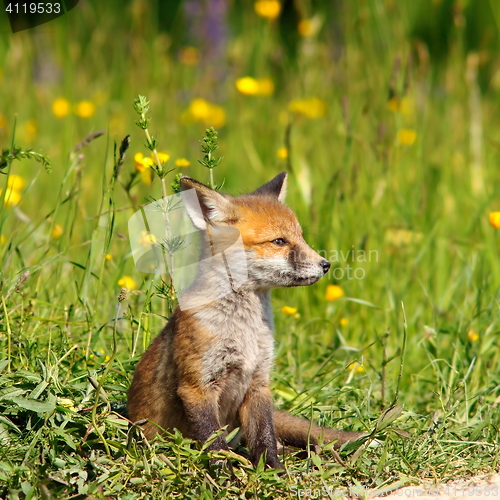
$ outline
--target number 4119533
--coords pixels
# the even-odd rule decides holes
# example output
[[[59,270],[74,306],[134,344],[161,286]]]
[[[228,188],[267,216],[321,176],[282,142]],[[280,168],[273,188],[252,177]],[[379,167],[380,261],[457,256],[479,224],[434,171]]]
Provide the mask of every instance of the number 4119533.
[[[49,14],[54,13],[56,14],[61,13],[61,3],[45,3],[41,2],[33,3],[25,3],[13,2],[8,4],[6,8],[6,12],[14,14],[24,13],[25,14],[41,14],[45,13]]]

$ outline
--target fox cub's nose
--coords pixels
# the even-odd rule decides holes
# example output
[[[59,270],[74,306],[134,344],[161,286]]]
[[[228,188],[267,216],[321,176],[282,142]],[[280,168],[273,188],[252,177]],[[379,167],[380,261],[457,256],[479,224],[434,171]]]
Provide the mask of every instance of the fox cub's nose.
[[[320,262],[320,265],[322,268],[325,275],[329,270],[331,266],[330,262],[326,260],[324,260]]]

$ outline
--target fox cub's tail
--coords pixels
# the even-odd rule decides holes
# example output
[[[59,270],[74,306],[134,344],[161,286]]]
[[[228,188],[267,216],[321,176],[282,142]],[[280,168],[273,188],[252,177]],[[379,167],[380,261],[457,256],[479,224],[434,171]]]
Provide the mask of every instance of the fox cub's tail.
[[[340,431],[328,428],[318,426],[306,419],[293,416],[284,411],[274,410],[273,417],[276,435],[278,440],[285,446],[290,446],[303,449],[307,449],[308,445],[314,447],[318,445],[318,440],[326,443],[336,440],[335,448],[340,448],[343,444],[354,441],[366,435],[366,433],[356,432]]]

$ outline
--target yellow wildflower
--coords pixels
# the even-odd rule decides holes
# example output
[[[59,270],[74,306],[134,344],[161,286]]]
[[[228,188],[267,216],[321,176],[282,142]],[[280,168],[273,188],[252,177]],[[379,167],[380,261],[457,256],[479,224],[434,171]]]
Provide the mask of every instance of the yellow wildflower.
[[[211,103],[201,98],[197,98],[192,100],[187,111],[184,113],[183,117],[190,121],[201,122],[208,126],[212,126],[219,128],[225,124],[226,118],[224,109],[220,106]]]
[[[301,114],[311,119],[319,118],[325,115],[327,110],[326,102],[318,98],[314,97],[307,99],[299,100],[295,100],[289,103],[288,107],[289,111],[294,113]]]
[[[288,306],[284,306],[282,309],[282,313],[288,316],[295,316],[297,313],[298,309],[293,307]]]
[[[10,188],[18,191],[23,189],[25,185],[25,183],[24,179],[20,176],[15,174],[11,174],[8,179],[8,188]]]
[[[187,46],[180,49],[179,54],[179,59],[182,64],[187,65],[197,65],[200,60],[200,51],[196,48],[191,46]]]
[[[136,287],[136,283],[134,279],[132,277],[125,275],[119,280],[117,284],[120,286],[129,290],[134,290]]]
[[[340,326],[345,327],[349,325],[349,320],[346,318],[341,318],[339,322]]]
[[[270,20],[276,19],[280,14],[281,10],[281,3],[277,0],[257,0],[254,4],[254,10],[259,16],[264,18]]]
[[[325,300],[329,301],[333,301],[338,299],[344,296],[344,292],[340,286],[336,285],[328,285],[326,291]]]
[[[64,232],[63,228],[61,224],[56,224],[53,228],[51,234],[53,238],[60,238]]]
[[[107,261],[111,261],[112,259],[112,255],[110,254],[105,254],[105,260]]]
[[[479,341],[479,334],[475,331],[471,329],[467,331],[467,335],[468,339],[470,342],[476,342],[478,339]]]
[[[133,160],[134,158],[134,165],[136,169],[140,172],[141,172],[147,168],[144,164],[143,162],[144,158],[144,154],[141,152],[139,152],[134,155]]]
[[[212,106],[212,110],[211,117],[210,121],[214,127],[219,128],[224,126],[226,119],[226,117],[225,112],[223,108],[219,106]]]
[[[395,113],[399,112],[404,115],[409,116],[413,115],[415,108],[413,99],[407,96],[400,98],[394,95],[387,103],[387,109],[392,112]]]
[[[105,363],[109,361],[111,359],[109,355],[106,355],[104,350],[102,349],[101,349],[97,352],[97,356],[99,357],[104,356],[104,358],[103,362]],[[89,357],[92,364],[95,364],[95,360],[94,358],[96,357],[94,353],[91,353]]]
[[[71,108],[69,101],[64,98],[61,97],[54,100],[52,106],[52,111],[55,116],[59,118],[62,118],[70,114]]]
[[[5,117],[1,112],[0,115],[0,132],[4,131],[7,127],[7,122]]]
[[[142,230],[138,240],[141,245],[145,247],[150,247],[157,242],[157,239],[154,234],[144,230],[143,232]]]
[[[1,245],[5,244],[6,240],[5,236],[3,234],[1,235],[0,236],[0,243]]]
[[[142,172],[147,169],[153,165],[153,159],[148,157],[144,157],[143,153],[139,152],[134,155],[134,165],[136,169],[140,172]]]
[[[492,227],[497,228],[497,229],[500,228],[500,211],[494,211],[489,214],[489,221]]]
[[[164,164],[165,163],[170,159],[170,155],[166,153],[162,152],[157,152],[158,158],[160,162],[160,164]],[[155,159],[154,154],[155,153],[151,153],[151,158],[152,156],[153,160]]]
[[[74,412],[76,411],[74,405],[74,401],[68,398],[62,398],[58,397],[57,400],[57,405],[58,405],[67,409]]]
[[[357,362],[353,362],[348,366],[349,370],[354,370],[359,373],[361,373],[365,371],[362,365],[361,365]]]
[[[180,158],[175,161],[175,166],[180,168],[187,167],[191,164],[190,163],[187,159],[183,158]]]
[[[257,80],[251,77],[243,77],[236,80],[236,87],[241,94],[248,95],[257,95],[259,92],[259,85]]]
[[[21,198],[21,194],[16,190],[10,187],[8,187],[5,194],[4,205],[13,206],[17,205],[19,202]],[[0,198],[2,195],[2,190],[0,190]]]
[[[204,99],[200,98],[196,98],[191,101],[189,108],[189,110],[193,118],[196,120],[204,121],[204,120],[208,119],[211,113],[211,104]]]
[[[277,154],[278,158],[284,159],[288,158],[289,155],[288,150],[286,147],[282,147],[277,150]]]
[[[415,131],[411,129],[402,129],[398,131],[397,136],[397,142],[401,145],[405,146],[409,146],[413,144],[415,141],[417,136],[416,131]]]
[[[298,27],[298,31],[301,36],[305,38],[314,36],[317,33],[318,29],[317,23],[312,19],[304,19],[299,22]]]
[[[245,95],[264,95],[262,96],[272,95],[274,91],[274,84],[272,80],[268,78],[258,79],[248,76],[237,79],[235,83],[237,90],[241,93]]]
[[[90,101],[80,101],[75,107],[75,114],[81,118],[89,118],[94,115],[95,111],[95,105]]]
[[[142,170],[141,173],[141,181],[146,184],[150,184],[153,182],[154,176],[154,171],[149,168]]]

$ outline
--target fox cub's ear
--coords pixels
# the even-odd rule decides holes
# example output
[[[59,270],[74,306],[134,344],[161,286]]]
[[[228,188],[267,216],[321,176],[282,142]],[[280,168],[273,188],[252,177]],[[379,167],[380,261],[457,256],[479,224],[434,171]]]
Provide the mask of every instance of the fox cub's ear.
[[[234,207],[230,200],[218,192],[191,178],[187,177],[181,177],[180,182],[181,191],[187,191],[193,188],[196,192],[198,198],[187,195],[190,193],[183,194],[183,201],[190,218],[194,226],[200,230],[206,230],[206,223],[214,225],[222,224],[232,222],[237,218]]]
[[[269,195],[277,198],[281,203],[285,202],[287,187],[287,172],[281,172],[280,174],[251,193],[251,195]]]

